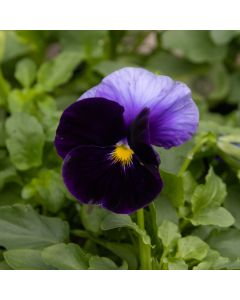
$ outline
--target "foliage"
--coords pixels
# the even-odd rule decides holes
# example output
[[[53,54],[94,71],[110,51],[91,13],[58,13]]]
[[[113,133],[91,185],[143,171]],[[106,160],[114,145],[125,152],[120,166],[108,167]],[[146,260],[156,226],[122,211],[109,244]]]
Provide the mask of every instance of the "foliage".
[[[240,269],[240,98],[240,31],[36,31],[1,31],[0,36],[0,269],[140,269],[139,241],[151,250],[153,268],[170,270],[183,269]],[[201,120],[198,131],[193,140],[180,147],[168,150],[158,149],[161,159],[160,171],[164,182],[164,189],[151,207],[145,209],[146,230],[137,225],[136,214],[130,216],[116,215],[98,207],[82,205],[67,192],[61,177],[61,159],[57,156],[53,143],[56,128],[62,111],[77,99],[87,89],[95,85],[108,73],[125,66],[141,66],[159,74],[168,75],[189,85],[200,111]]]

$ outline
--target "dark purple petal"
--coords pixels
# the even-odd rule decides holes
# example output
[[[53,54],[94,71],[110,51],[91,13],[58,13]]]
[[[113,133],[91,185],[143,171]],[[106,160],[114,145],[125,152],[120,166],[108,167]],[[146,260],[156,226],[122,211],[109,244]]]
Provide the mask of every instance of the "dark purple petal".
[[[149,114],[150,112],[148,108],[144,108],[137,116],[133,121],[130,126],[129,130],[128,141],[131,148],[139,158],[141,161],[148,165],[159,165],[160,161],[160,160],[159,156],[150,145],[149,126]]]
[[[74,103],[65,110],[62,115],[57,130],[55,140],[55,146],[59,155],[64,158],[69,151],[80,145],[87,145],[104,146],[113,145],[126,135],[123,117],[124,108],[115,102],[101,98],[88,98]]]
[[[100,97],[116,101],[124,107],[124,120],[128,126],[145,107],[150,109],[149,121],[150,137],[150,143],[159,146],[167,148],[180,145],[190,139],[197,129],[199,119],[199,115],[197,107],[191,97],[191,91],[184,83],[177,82],[166,76],[159,76],[140,68],[123,68],[105,77],[100,84],[87,92],[82,96],[87,97],[93,96]]]
[[[84,203],[93,204],[98,204],[107,209],[116,213],[129,214],[149,204],[158,194],[162,188],[162,183],[157,166],[149,168],[139,161],[137,157],[133,154],[132,165],[124,167],[120,162],[114,163],[110,155],[114,151],[114,147],[108,147],[80,146],[71,151],[65,158],[63,168],[63,176],[65,184],[71,193],[79,200]]]

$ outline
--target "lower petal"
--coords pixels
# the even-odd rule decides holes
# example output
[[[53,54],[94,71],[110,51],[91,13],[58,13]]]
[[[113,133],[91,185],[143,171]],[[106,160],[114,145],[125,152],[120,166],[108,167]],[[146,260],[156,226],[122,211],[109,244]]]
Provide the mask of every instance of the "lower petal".
[[[71,193],[79,200],[84,203],[91,204],[98,204],[112,212],[124,214],[129,214],[147,205],[154,200],[162,188],[162,183],[157,166],[149,168],[143,164],[133,155],[132,163],[128,166],[124,166],[119,162],[115,162],[111,159],[111,155],[115,147],[110,147],[80,146],[71,151],[65,158],[63,168],[63,176],[65,184]]]

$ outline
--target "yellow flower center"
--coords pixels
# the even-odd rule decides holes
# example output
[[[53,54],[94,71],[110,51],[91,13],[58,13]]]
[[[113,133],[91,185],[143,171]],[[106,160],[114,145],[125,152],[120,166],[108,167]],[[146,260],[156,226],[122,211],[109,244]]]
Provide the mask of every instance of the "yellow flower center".
[[[115,149],[111,154],[111,158],[112,158],[114,163],[120,162],[123,166],[129,166],[132,162],[132,157],[134,153],[132,149],[130,149],[130,147],[124,144],[117,144]]]

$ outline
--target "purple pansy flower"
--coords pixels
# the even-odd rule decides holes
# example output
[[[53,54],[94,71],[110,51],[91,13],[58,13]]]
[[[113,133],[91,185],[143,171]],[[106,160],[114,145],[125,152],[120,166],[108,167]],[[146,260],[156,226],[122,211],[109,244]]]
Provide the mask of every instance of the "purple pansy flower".
[[[129,214],[149,204],[159,194],[163,185],[158,169],[160,161],[158,154],[154,150],[152,145],[168,148],[180,145],[190,139],[197,129],[199,117],[198,110],[191,97],[191,91],[185,84],[177,82],[166,76],[158,76],[141,68],[123,68],[105,77],[100,84],[87,91],[74,103],[63,112],[56,134],[55,143],[58,154],[64,159],[63,170],[64,181],[69,191],[81,202],[89,204],[97,204],[116,213]]]

